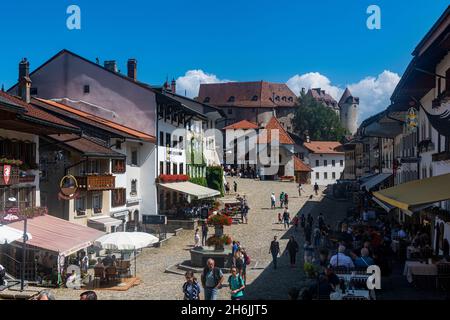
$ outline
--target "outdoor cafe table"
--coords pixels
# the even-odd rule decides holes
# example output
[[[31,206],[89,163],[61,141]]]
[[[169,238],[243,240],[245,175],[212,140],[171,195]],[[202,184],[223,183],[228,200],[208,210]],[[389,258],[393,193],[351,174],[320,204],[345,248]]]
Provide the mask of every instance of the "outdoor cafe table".
[[[363,297],[367,300],[370,300],[371,298],[371,294],[369,290],[346,290],[348,291],[344,294],[339,295],[339,294],[334,293],[330,294],[330,300],[341,300],[344,298],[342,297],[348,296]]]
[[[437,276],[438,272],[437,265],[433,264],[422,263],[418,261],[406,261],[405,264],[403,275],[406,276],[408,282],[411,283],[413,282],[413,275],[428,276]]]

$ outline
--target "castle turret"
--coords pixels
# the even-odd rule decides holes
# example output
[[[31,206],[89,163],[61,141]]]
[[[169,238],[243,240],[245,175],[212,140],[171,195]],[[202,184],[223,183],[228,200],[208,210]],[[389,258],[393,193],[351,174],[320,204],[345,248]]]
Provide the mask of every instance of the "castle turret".
[[[357,129],[358,114],[359,98],[357,97],[353,97],[351,93],[347,87],[338,104],[340,109],[340,118],[342,126],[345,128],[353,135],[356,133]]]

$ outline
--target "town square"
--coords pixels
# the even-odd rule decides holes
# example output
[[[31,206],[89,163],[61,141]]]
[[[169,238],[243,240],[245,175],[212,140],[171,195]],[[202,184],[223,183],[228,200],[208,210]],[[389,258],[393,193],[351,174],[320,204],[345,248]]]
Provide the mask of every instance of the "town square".
[[[176,2],[173,7],[133,0],[128,4],[115,2],[107,7],[83,1],[70,5],[4,4],[11,17],[0,23],[4,30],[45,34],[49,41],[13,39],[1,56],[0,99],[0,303],[10,300],[170,300],[189,301],[178,314],[212,318],[225,311],[214,306],[191,304],[195,300],[248,301],[280,300],[323,301],[449,300],[450,287],[450,6],[442,0],[432,6],[416,0],[406,9],[393,2],[369,5],[350,0],[342,8],[338,4],[290,2],[269,9],[266,2],[189,4]],[[271,314],[265,304],[243,304],[238,311],[249,317]],[[33,12],[62,17],[37,20],[34,31],[25,30],[20,20]],[[414,28],[407,26],[414,14],[421,18]],[[184,23],[189,14],[204,18]],[[333,25],[335,14],[342,16],[338,25]]]

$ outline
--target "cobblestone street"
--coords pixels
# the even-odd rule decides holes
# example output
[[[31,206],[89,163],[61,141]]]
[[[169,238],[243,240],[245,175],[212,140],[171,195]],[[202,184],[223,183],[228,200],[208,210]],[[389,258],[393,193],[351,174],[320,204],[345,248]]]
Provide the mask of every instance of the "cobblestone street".
[[[287,290],[292,286],[300,287],[303,279],[303,250],[301,249],[297,257],[297,267],[292,269],[289,266],[288,257],[283,254],[279,261],[279,266],[277,270],[273,270],[269,250],[270,243],[274,235],[279,236],[281,250],[284,252],[289,236],[293,233],[302,248],[303,245],[303,235],[291,229],[285,230],[282,225],[277,223],[277,215],[282,209],[270,210],[270,195],[272,191],[278,196],[283,191],[289,193],[289,209],[292,217],[301,210],[306,214],[310,211],[315,218],[319,212],[323,212],[327,223],[333,225],[345,215],[345,208],[339,208],[341,204],[320,196],[314,196],[312,200],[308,198],[312,193],[312,186],[307,185],[303,186],[304,191],[302,197],[298,196],[297,184],[285,182],[263,181],[256,181],[248,179],[236,179],[238,186],[238,193],[247,195],[250,208],[248,224],[233,225],[225,228],[225,233],[229,234],[234,239],[240,241],[242,246],[245,247],[253,263],[256,263],[256,268],[247,270],[247,285],[246,294],[248,299],[287,299]],[[99,299],[121,299],[125,300],[134,299],[183,299],[181,288],[184,281],[184,276],[165,272],[165,268],[189,259],[190,255],[189,251],[192,247],[194,240],[194,231],[184,231],[178,236],[171,238],[168,244],[160,248],[146,248],[137,259],[137,274],[142,280],[141,284],[124,292],[97,290]],[[59,289],[54,291],[58,299],[78,299],[81,290]],[[220,290],[219,299],[229,299],[229,289],[225,287]],[[233,179],[227,178],[232,183]]]

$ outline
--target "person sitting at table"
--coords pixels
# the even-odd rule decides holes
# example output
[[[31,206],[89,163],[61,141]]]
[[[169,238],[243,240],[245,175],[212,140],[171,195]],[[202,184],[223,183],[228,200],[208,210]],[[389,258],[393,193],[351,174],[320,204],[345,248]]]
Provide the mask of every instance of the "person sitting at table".
[[[309,289],[313,297],[317,299],[329,300],[330,299],[330,295],[333,291],[333,289],[331,285],[328,281],[327,275],[321,274],[316,282],[316,284],[311,285]]]
[[[353,268],[354,264],[351,258],[345,254],[346,248],[345,246],[341,245],[340,245],[338,249],[338,253],[332,256],[330,260],[330,264],[334,267],[340,267]]]
[[[362,248],[361,251],[361,256],[354,260],[354,263],[355,267],[367,267],[373,265],[374,265],[374,261],[369,255],[369,250],[366,248]]]
[[[108,254],[103,260],[103,264],[106,268],[107,267],[112,265],[112,258],[110,254]]]
[[[333,269],[331,265],[328,265],[325,269],[325,275],[327,278],[328,282],[331,286],[333,290],[334,292],[338,286],[340,282],[339,277],[335,274]]]
[[[99,258],[98,257],[97,262],[94,267],[95,268],[101,268],[105,269],[105,265],[103,263],[101,258]]]

